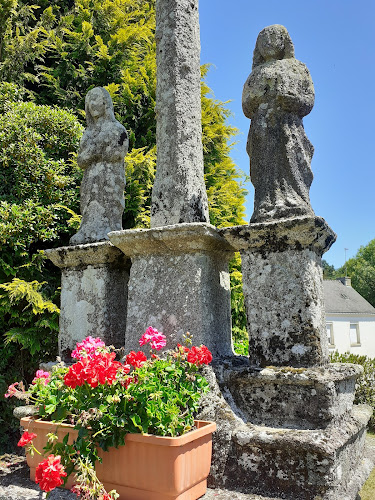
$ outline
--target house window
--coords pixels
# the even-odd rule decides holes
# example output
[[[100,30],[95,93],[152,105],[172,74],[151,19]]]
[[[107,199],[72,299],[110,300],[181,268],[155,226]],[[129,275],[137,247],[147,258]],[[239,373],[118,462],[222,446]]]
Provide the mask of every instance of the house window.
[[[326,323],[326,328],[328,341],[329,347],[334,347],[334,343],[333,328],[333,323]]]
[[[350,340],[351,346],[359,346],[360,344],[360,337],[359,324],[357,323],[351,323],[350,326]]]

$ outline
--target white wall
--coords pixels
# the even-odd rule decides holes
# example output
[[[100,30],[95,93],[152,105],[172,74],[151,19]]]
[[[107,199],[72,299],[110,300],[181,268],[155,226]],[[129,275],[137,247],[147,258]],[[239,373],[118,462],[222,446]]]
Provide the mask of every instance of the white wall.
[[[330,346],[330,351],[337,351],[341,353],[349,352],[355,354],[362,355],[366,355],[371,358],[375,358],[375,315],[370,316],[335,314],[326,315],[326,322],[333,324],[333,332],[334,346]],[[352,345],[350,335],[350,325],[358,323],[360,344],[356,345]]]

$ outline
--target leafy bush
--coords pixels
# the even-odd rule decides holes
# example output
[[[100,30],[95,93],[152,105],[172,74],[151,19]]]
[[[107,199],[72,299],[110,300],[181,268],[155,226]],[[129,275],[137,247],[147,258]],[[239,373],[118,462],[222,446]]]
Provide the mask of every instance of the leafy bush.
[[[375,432],[375,360],[363,355],[357,355],[349,353],[341,354],[337,352],[331,354],[330,358],[331,362],[350,363],[361,365],[364,369],[364,373],[357,379],[356,387],[355,404],[367,404],[373,408],[374,412],[369,422],[369,429],[373,432]]]
[[[43,257],[39,252],[44,248],[53,246],[53,240],[67,242],[72,230],[69,226],[73,210],[78,210],[78,193],[82,173],[76,164],[75,158],[83,128],[75,117],[69,112],[48,106],[38,106],[31,102],[20,102],[25,92],[15,85],[2,83],[0,87],[0,107],[3,111],[0,115],[0,283],[16,277],[30,281],[55,279],[56,271],[52,270],[49,278],[41,270]]]
[[[248,348],[249,342],[247,330],[247,321],[244,301],[240,254],[237,252],[230,263],[231,298],[232,331],[233,344],[236,354],[248,356]]]
[[[12,405],[6,404],[3,396],[9,384],[21,379],[26,383],[31,381],[41,361],[48,361],[55,358],[57,354],[57,339],[59,310],[55,304],[43,297],[41,290],[45,284],[34,281],[30,283],[14,278],[12,282],[0,285],[0,325],[5,338],[0,347],[0,430],[0,454],[5,452],[14,450],[16,440],[19,436],[18,424],[13,420],[12,411],[18,403],[13,401]]]

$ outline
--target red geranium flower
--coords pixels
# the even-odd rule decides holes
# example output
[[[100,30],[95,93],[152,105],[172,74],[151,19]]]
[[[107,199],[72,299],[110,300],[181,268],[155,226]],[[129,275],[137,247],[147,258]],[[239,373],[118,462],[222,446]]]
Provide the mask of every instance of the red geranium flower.
[[[136,368],[141,367],[143,364],[147,359],[146,355],[141,351],[138,351],[136,354],[135,351],[130,351],[126,358],[126,363],[131,365]]]
[[[25,446],[31,442],[37,435],[34,433],[30,433],[27,431],[25,431],[21,437],[17,445],[21,447]]]
[[[74,388],[78,385],[81,386],[86,382],[93,388],[97,387],[99,383],[102,384],[108,383],[110,385],[115,381],[117,372],[120,369],[124,369],[120,362],[114,361],[116,354],[114,353],[101,353],[92,358],[84,358],[70,367],[68,372],[64,378],[64,383],[68,386]]]
[[[63,484],[63,480],[62,478],[67,476],[63,466],[60,462],[62,458],[59,456],[49,455],[48,458],[39,463],[36,469],[35,476],[35,482],[40,484],[40,488],[44,491],[48,492],[54,489],[54,488]]]
[[[202,345],[199,347],[193,346],[190,350],[187,355],[187,361],[198,366],[204,364],[209,364],[212,360],[212,355],[208,348],[206,346]]]

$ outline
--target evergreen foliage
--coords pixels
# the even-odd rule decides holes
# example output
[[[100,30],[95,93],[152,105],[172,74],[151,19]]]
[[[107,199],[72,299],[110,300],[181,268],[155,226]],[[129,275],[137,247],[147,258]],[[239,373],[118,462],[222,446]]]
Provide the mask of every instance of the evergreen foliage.
[[[14,85],[1,83],[0,88],[0,152],[0,283],[16,277],[28,280],[43,279],[41,249],[52,245],[53,240],[63,244],[69,240],[69,221],[72,217],[66,207],[74,211],[78,210],[78,193],[82,173],[76,164],[75,158],[83,128],[72,114],[64,110],[47,106],[39,106],[31,102],[20,102],[22,91]]]
[[[323,277],[323,279],[328,280],[332,279],[336,279],[337,275],[337,271],[335,269],[333,265],[328,264],[328,263],[326,260],[322,259]]]

